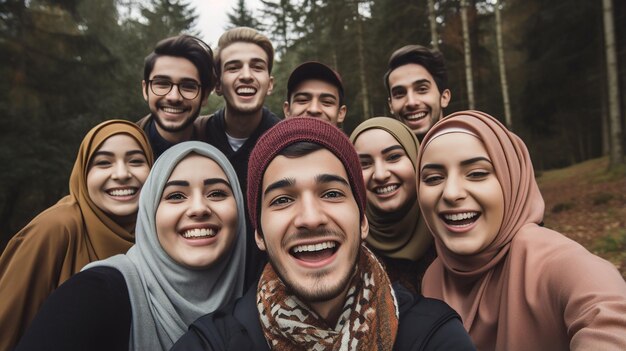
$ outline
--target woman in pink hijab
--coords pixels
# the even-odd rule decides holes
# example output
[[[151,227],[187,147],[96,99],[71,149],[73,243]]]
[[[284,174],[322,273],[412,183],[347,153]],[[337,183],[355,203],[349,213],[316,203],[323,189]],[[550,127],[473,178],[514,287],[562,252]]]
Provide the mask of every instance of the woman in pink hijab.
[[[544,203],[535,180],[532,164],[526,147],[522,141],[491,116],[476,110],[453,113],[435,125],[424,138],[419,152],[417,186],[419,204],[427,224],[433,234],[439,256],[427,270],[422,286],[424,295],[444,300],[461,315],[466,329],[479,350],[626,350],[626,283],[612,264],[592,254],[580,245],[559,233],[543,227]]]

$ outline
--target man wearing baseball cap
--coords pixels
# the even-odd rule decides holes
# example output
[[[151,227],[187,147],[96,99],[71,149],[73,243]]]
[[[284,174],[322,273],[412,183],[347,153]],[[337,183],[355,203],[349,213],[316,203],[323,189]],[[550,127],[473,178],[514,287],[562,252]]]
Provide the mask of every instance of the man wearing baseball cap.
[[[342,81],[340,75],[335,71],[329,67],[319,62],[311,61],[300,65],[293,70],[288,80],[287,89],[287,101],[284,102],[283,110],[286,118],[295,117],[308,117],[321,118],[336,126],[340,126],[346,116],[347,108],[344,103],[344,91]]]

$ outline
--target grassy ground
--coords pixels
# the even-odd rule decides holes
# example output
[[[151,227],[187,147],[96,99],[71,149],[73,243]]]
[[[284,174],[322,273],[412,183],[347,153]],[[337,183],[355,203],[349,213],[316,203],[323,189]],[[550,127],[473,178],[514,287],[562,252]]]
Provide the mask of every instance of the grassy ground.
[[[537,175],[537,179],[546,204],[545,225],[564,234],[580,243],[592,252],[612,262],[626,280],[626,167],[617,171],[607,173],[608,157],[590,160],[564,169],[547,171]]]

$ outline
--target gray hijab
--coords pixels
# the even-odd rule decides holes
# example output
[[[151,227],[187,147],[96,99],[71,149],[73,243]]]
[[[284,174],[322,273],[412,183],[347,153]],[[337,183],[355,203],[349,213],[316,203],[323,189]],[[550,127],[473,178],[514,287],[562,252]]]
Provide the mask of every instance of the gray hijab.
[[[124,276],[129,292],[132,309],[132,320],[129,350],[168,350],[187,330],[189,325],[199,317],[215,310],[243,295],[245,248],[245,217],[243,197],[236,173],[225,156],[213,146],[202,142],[191,141],[177,144],[162,154],[154,165],[141,191],[136,229],[136,244],[124,255],[117,255],[107,259],[89,264],[84,269],[100,266],[112,267],[120,271]],[[162,248],[157,237],[155,222],[155,217],[165,184],[178,163],[190,153],[195,153],[212,159],[223,169],[233,190],[238,212],[238,223],[237,236],[230,255],[208,269],[194,270],[176,263]]]

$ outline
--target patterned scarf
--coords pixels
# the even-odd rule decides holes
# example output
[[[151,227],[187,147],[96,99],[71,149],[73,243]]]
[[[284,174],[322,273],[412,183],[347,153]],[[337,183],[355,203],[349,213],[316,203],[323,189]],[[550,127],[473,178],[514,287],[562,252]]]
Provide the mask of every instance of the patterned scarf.
[[[390,282],[381,265],[369,249],[362,245],[356,273],[350,284],[343,309],[335,327],[330,326],[303,302],[294,295],[290,295],[286,287],[278,277],[270,264],[266,265],[260,279],[257,294],[257,305],[265,338],[269,343],[271,349],[278,350],[391,350],[394,344],[398,328],[398,306]]]

